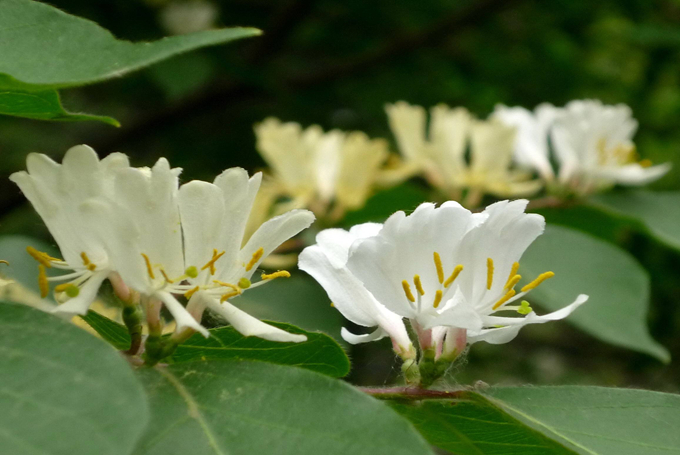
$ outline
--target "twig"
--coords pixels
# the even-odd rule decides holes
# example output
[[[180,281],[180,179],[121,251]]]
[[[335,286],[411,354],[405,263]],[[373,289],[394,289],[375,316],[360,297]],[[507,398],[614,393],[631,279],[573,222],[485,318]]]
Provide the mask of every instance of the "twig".
[[[434,390],[409,387],[377,388],[364,388],[360,387],[359,390],[376,398],[383,399],[399,399],[412,400],[435,399],[458,399],[464,397],[466,391],[461,389],[457,390],[447,391]]]

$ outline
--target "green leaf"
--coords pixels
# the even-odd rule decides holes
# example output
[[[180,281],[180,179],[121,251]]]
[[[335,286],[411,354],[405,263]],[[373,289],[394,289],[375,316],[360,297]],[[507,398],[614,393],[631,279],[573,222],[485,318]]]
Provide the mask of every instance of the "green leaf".
[[[199,334],[195,335],[178,347],[171,360],[176,363],[203,360],[256,360],[284,365],[297,366],[335,377],[344,377],[349,373],[350,367],[349,360],[340,346],[330,337],[321,333],[307,332],[288,324],[267,322],[288,332],[307,335],[307,341],[302,343],[282,343],[270,341],[255,337],[245,337],[231,327],[225,327],[210,330],[210,337],[206,338]]]
[[[590,199],[591,205],[613,215],[627,219],[631,219],[640,222],[652,236],[661,242],[675,249],[680,251],[680,192],[655,192],[643,190],[630,190],[632,191],[613,192],[595,196]]]
[[[144,392],[128,365],[114,349],[81,329],[54,316],[20,305],[0,303],[0,410],[0,452],[13,455],[60,454],[124,455],[130,453],[148,421],[148,406]]]
[[[650,289],[649,279],[646,272],[631,255],[613,245],[580,232],[568,228],[548,225],[544,234],[537,239],[522,257],[519,273],[528,281],[548,270],[555,272],[555,277],[543,283],[528,295],[529,299],[552,311],[559,309],[570,303],[581,293],[589,295],[589,300],[565,320],[593,336],[609,343],[652,355],[664,362],[671,360],[668,351],[652,339],[646,326]]]
[[[419,402],[392,402],[391,406],[401,414],[408,418],[431,444],[459,455],[543,455],[547,454],[566,455],[575,453],[509,415],[482,396],[471,392],[460,392],[460,398],[455,400],[426,400]]]
[[[677,429],[680,424],[680,396],[649,391],[595,387],[564,386],[560,387],[523,387],[493,388],[483,393],[460,391],[458,400],[427,400],[416,402],[392,402],[392,407],[410,420],[432,444],[460,455],[565,455],[574,453],[592,455],[660,455],[680,453],[680,438]]]
[[[117,121],[109,117],[67,113],[61,105],[56,89],[86,85],[118,77],[179,54],[203,47],[261,34],[258,29],[238,27],[204,31],[185,35],[164,38],[154,42],[133,43],[116,39],[112,34],[91,21],[68,14],[46,4],[29,0],[2,0],[0,11],[0,33],[3,45],[0,54],[0,114],[48,120],[97,120],[116,125]]]
[[[130,338],[128,330],[125,326],[106,317],[94,311],[90,310],[85,316],[79,316],[105,340],[111,344],[117,349],[122,350],[128,350],[130,347]]]
[[[303,454],[374,455],[384,453],[395,455],[431,454],[429,447],[408,422],[384,404],[360,392],[342,381],[302,369],[257,362],[214,361],[176,364],[161,368],[141,369],[137,372],[148,391],[152,412],[151,422],[135,453],[149,455],[174,453],[247,455],[258,454],[296,455]]]
[[[592,387],[569,386],[565,387],[517,387],[492,389],[487,395],[494,404],[522,422],[550,438],[560,442],[580,454],[615,455],[657,455],[680,454],[680,435],[677,430],[680,426],[680,395],[639,390]]]

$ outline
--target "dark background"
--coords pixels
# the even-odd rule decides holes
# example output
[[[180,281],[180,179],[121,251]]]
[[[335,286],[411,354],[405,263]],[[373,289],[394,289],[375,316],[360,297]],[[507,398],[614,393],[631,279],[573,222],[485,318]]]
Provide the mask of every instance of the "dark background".
[[[112,115],[124,125],[118,129],[98,123],[51,123],[0,117],[0,234],[21,234],[50,239],[44,228],[7,176],[23,167],[27,152],[44,152],[57,159],[73,144],[87,143],[103,155],[117,150],[131,156],[135,165],[149,165],[160,156],[166,156],[174,166],[185,168],[183,179],[210,178],[225,168],[238,165],[253,171],[264,165],[254,149],[252,124],[268,116],[331,128],[360,129],[373,136],[390,138],[383,105],[401,99],[428,107],[440,102],[464,106],[484,117],[499,103],[531,107],[545,101],[561,105],[574,98],[598,98],[607,103],[629,103],[641,125],[635,140],[641,155],[656,162],[674,161],[674,170],[654,187],[658,189],[680,189],[680,1],[496,0],[463,1],[361,0],[249,0],[213,2],[219,8],[218,26],[255,26],[266,33],[261,37],[194,52],[115,81],[61,93],[67,110]],[[452,381],[470,383],[478,379],[491,383],[579,383],[641,387],[680,391],[680,366],[665,366],[649,357],[606,345],[562,323],[526,329],[514,343],[499,347],[478,344]],[[653,284],[650,323],[654,337],[680,358],[679,256],[605,216],[582,209],[546,212],[547,219],[585,230],[630,250],[650,272]],[[159,17],[167,1],[61,0],[50,3],[70,13],[94,20],[123,40],[153,40],[169,34]],[[355,364],[352,381],[381,385],[395,373],[389,342],[352,350]],[[312,313],[326,314],[328,302],[323,293],[315,292],[301,308],[307,328],[316,328]],[[280,318],[298,321],[279,306]]]

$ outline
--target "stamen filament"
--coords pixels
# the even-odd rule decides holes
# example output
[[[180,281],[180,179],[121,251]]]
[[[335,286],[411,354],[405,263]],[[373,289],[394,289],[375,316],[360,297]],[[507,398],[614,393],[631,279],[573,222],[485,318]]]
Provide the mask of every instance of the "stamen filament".
[[[433,303],[433,307],[437,309],[442,300],[443,294],[442,290],[437,290],[435,293],[435,298]]]
[[[213,282],[220,285],[221,286],[227,287],[231,289],[240,294],[241,293],[241,289],[237,286],[233,284],[217,280],[213,280]]]
[[[402,282],[402,286],[405,294],[408,300],[412,303],[416,301],[415,297],[412,293],[410,286],[407,280],[403,280]]]
[[[160,271],[164,278],[165,278],[166,282],[170,284],[174,283],[174,280],[170,279],[167,274],[163,268],[160,268]]]
[[[38,281],[41,297],[44,298],[49,295],[49,283],[45,271],[45,267],[42,263],[38,265],[39,270]]]
[[[493,282],[494,267],[494,263],[492,258],[487,258],[487,290],[490,290],[492,286]]]
[[[145,253],[141,253],[141,255],[144,259],[146,265],[147,271],[148,274],[151,279],[155,279],[155,275],[149,258]]]
[[[190,299],[200,288],[200,286],[197,286],[184,293],[185,298]]]
[[[425,294],[425,292],[422,286],[422,283],[419,275],[415,274],[417,275],[414,275],[414,283],[416,288],[418,292],[421,296]]]
[[[555,276],[554,272],[550,271],[541,274],[534,280],[528,284],[521,288],[521,292],[526,292],[530,290],[534,289],[538,286],[544,281]]]
[[[463,269],[463,265],[459,264],[454,269],[452,273],[449,277],[443,284],[445,288],[448,288],[456,279]]]
[[[213,255],[210,261],[207,262],[201,269],[201,270],[210,269],[210,274],[213,275],[216,273],[215,262],[225,254],[225,251],[218,253],[216,249],[213,249]]]
[[[285,270],[281,270],[270,274],[261,273],[261,279],[264,280],[270,280],[278,278],[288,278],[291,276],[289,272]]]
[[[250,271],[254,266],[262,257],[264,253],[264,249],[261,247],[256,251],[254,252],[249,262],[246,266],[245,269],[246,271]]]
[[[439,253],[435,252],[434,251],[433,256],[435,265],[437,273],[439,283],[442,284],[444,281],[444,274],[443,267]]]
[[[514,288],[515,285],[520,281],[521,277],[521,275],[517,274],[508,281],[504,287],[504,289],[509,289]]]
[[[517,293],[514,289],[510,289],[503,297],[496,302],[492,308],[492,310],[496,310],[510,299]]]

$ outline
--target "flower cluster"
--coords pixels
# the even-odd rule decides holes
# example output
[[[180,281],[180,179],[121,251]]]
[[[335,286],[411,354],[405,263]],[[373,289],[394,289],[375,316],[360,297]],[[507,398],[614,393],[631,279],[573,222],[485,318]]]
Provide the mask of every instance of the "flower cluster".
[[[236,167],[225,171],[212,182],[192,181],[179,186],[180,169],[172,168],[163,157],[151,168],[131,168],[126,156],[117,153],[100,160],[95,152],[87,146],[78,146],[68,150],[61,165],[42,154],[30,154],[27,159],[27,171],[17,172],[11,176],[42,218],[59,246],[63,259],[52,257],[31,247],[27,250],[39,263],[39,283],[43,297],[49,295],[51,283],[59,283],[51,289],[59,304],[53,311],[70,314],[85,314],[94,300],[103,281],[109,279],[119,298],[133,306],[142,301],[150,331],[159,330],[161,306],[165,306],[175,319],[178,333],[209,333],[200,323],[202,312],[208,308],[226,320],[242,334],[277,341],[299,342],[305,340],[305,336],[288,333],[258,320],[232,305],[230,299],[276,278],[290,276],[286,270],[262,275],[259,281],[251,281],[261,261],[282,243],[309,226],[314,220],[313,214],[305,210],[293,210],[264,222],[244,243],[246,224],[261,181],[261,173],[250,178],[245,170]],[[66,273],[48,276],[45,269],[61,270]],[[179,296],[189,301],[186,307],[180,303]]]
[[[498,344],[512,340],[523,326],[565,318],[588,299],[580,294],[571,305],[539,317],[522,297],[555,274],[548,271],[532,277],[517,291],[522,275],[520,258],[528,246],[543,232],[545,221],[539,214],[525,214],[526,200],[496,202],[480,213],[473,213],[452,201],[437,207],[431,203],[421,204],[410,216],[398,211],[383,224],[370,223],[356,226],[349,230],[329,229],[318,233],[317,244],[305,249],[300,256],[299,267],[314,277],[326,290],[335,307],[348,319],[358,325],[378,328],[370,334],[356,335],[343,328],[342,335],[347,342],[355,344],[376,340],[388,335],[392,340],[395,352],[403,358],[407,367],[418,361],[422,383],[432,383],[469,344],[481,341]],[[419,358],[403,319],[410,321],[420,353]]]

